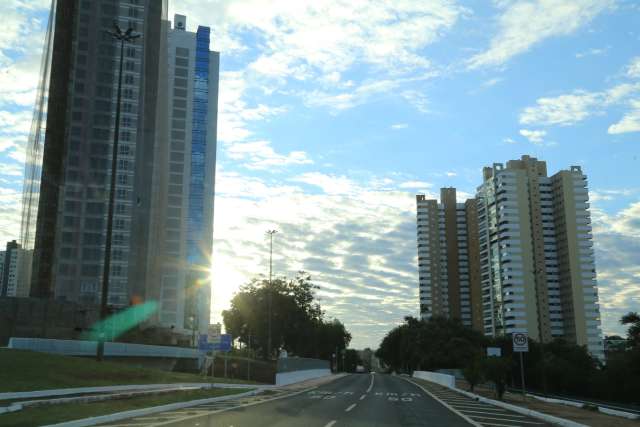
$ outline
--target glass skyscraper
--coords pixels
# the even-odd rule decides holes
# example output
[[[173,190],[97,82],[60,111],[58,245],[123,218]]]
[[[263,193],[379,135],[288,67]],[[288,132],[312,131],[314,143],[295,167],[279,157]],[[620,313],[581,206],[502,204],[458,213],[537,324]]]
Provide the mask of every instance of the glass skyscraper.
[[[210,31],[208,27],[199,26],[195,33],[186,31],[186,17],[176,14],[172,27],[168,29],[166,90],[167,96],[166,109],[169,139],[163,167],[165,186],[163,190],[163,242],[159,256],[160,288],[158,298],[160,302],[159,320],[162,325],[175,328],[179,331],[206,333],[210,315],[211,285],[210,277],[213,224],[213,206],[216,151],[218,82],[219,70],[219,54],[209,50]]]
[[[157,95],[160,84],[159,65],[160,54],[166,42],[162,33],[162,20],[166,18],[166,0],[71,0],[52,2],[51,23],[48,38],[52,40],[50,50],[45,50],[45,59],[51,63],[43,67],[43,79],[48,82],[48,91],[41,93],[38,102],[46,103],[46,122],[41,163],[37,149],[39,141],[34,139],[29,149],[26,179],[35,185],[25,185],[25,200],[32,201],[25,209],[22,235],[28,248],[32,238],[34,249],[31,295],[96,304],[100,299],[106,230],[106,222],[115,120],[115,104],[120,51],[118,43],[108,33],[114,23],[142,34],[141,38],[125,46],[115,208],[111,258],[109,305],[125,306],[134,298],[146,299],[151,252],[156,236],[150,226],[155,207],[152,189],[157,172],[154,160],[160,149],[157,142]],[[33,231],[34,215],[37,219],[34,235]],[[36,202],[38,207],[36,217],[34,206]]]

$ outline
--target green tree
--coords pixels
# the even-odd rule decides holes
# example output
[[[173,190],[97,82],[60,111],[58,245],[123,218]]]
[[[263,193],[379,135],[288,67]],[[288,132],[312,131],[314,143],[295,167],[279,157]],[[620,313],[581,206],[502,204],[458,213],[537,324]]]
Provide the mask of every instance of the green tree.
[[[494,384],[496,396],[499,400],[502,400],[506,388],[506,384],[510,375],[511,367],[511,357],[489,357],[483,360],[483,371],[486,379]]]
[[[463,369],[462,372],[465,379],[469,384],[471,393],[473,392],[476,385],[482,382],[484,377],[483,366],[483,360],[480,354],[476,354],[468,363]]]
[[[310,276],[304,272],[299,272],[294,279],[276,278],[270,282],[265,279],[255,279],[241,288],[232,299],[230,309],[222,312],[226,331],[246,346],[259,353],[266,359],[272,357],[277,349],[283,348],[293,355],[309,357],[320,357],[328,360],[337,347],[345,349],[352,337],[339,321],[326,322],[321,308],[314,295],[318,287],[312,283]],[[269,338],[269,305],[271,305],[271,348],[268,348]]]
[[[620,323],[623,325],[630,325],[627,331],[627,338],[631,347],[635,347],[640,346],[640,315],[636,312],[629,312],[621,318]]]

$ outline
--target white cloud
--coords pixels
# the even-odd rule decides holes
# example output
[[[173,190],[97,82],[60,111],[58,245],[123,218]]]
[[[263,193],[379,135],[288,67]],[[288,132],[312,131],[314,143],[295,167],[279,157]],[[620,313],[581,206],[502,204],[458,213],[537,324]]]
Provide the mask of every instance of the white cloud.
[[[453,177],[457,176],[457,173],[456,172],[448,171],[447,173],[446,171],[446,176],[449,177]]]
[[[498,66],[505,63],[514,56],[525,52],[542,41],[551,37],[562,36],[570,34],[592,21],[597,15],[614,5],[614,0],[573,0],[568,2],[563,0],[553,0],[521,1],[511,1],[499,2],[498,5],[502,10],[498,18],[498,32],[492,39],[487,50],[472,57],[468,62],[469,68],[477,68],[485,66]]]
[[[430,112],[428,100],[424,94],[418,91],[414,90],[406,90],[401,93],[401,96],[404,98],[420,112],[423,113],[428,113]]]
[[[597,92],[590,92],[583,90],[577,90],[570,94],[566,94],[553,97],[544,97],[537,100],[535,106],[525,107],[518,120],[521,124],[546,126],[555,125],[567,126],[575,124],[593,115],[603,114],[606,107],[625,102],[636,93],[640,92],[640,84],[621,83],[605,91]]]
[[[408,315],[416,315],[418,307],[415,241],[415,196],[411,193],[375,190],[367,185],[360,185],[348,177],[311,173],[300,176],[295,182],[309,183],[320,188],[322,192],[306,192],[299,188],[221,171],[217,185],[222,189],[233,189],[216,197],[216,205],[213,280],[214,320],[219,318],[219,311],[226,308],[234,291],[251,278],[268,271],[268,242],[264,236],[264,231],[272,227],[280,231],[274,238],[274,271],[276,275],[292,275],[300,269],[310,272],[315,283],[320,285],[319,297],[328,317],[339,317],[354,335],[353,347],[376,346],[385,333]],[[375,310],[378,314],[373,317],[369,314]]]
[[[521,129],[519,132],[522,136],[526,138],[531,142],[535,144],[540,144],[543,142],[544,138],[546,135],[546,131],[542,130],[535,130]]]
[[[318,172],[308,172],[290,179],[294,182],[299,182],[318,187],[325,193],[331,195],[347,195],[356,193],[357,188],[354,182],[348,178],[343,176],[339,176],[329,175]]]
[[[408,124],[406,123],[397,123],[390,126],[392,127],[390,128],[398,130],[399,129],[404,129],[408,128]]]
[[[611,125],[608,129],[608,134],[618,134],[632,132],[640,132],[640,99],[630,101],[630,105],[632,106],[632,110],[624,115],[622,119],[618,122]]]
[[[285,155],[279,154],[274,151],[269,141],[261,140],[249,142],[237,142],[225,145],[225,150],[230,159],[244,161],[243,165],[248,168],[253,169],[272,169],[292,165],[310,164],[314,162],[302,151],[293,151]]]
[[[640,287],[638,279],[640,278],[640,223],[640,202],[633,203],[616,213],[609,215],[600,210],[597,202],[593,200],[592,214],[594,245],[596,254],[597,274],[604,334],[619,333],[624,333],[624,329],[619,323],[620,317],[628,311],[637,311],[640,306]],[[614,193],[626,192],[628,190],[619,190]]]
[[[603,54],[607,52],[608,48],[593,48],[586,51],[575,53],[575,57],[579,59],[589,56],[598,56]]]
[[[433,187],[433,184],[428,182],[420,181],[408,181],[400,184],[398,187],[404,189],[424,189]]]
[[[503,141],[504,142],[508,144],[517,144],[518,142],[513,139],[509,137],[508,138],[504,138]]]
[[[626,73],[628,77],[635,78],[640,78],[640,56],[633,58],[627,68],[627,72]]]
[[[583,120],[594,113],[594,108],[599,106],[602,100],[600,94],[578,90],[573,93],[552,98],[539,98],[536,102],[537,106],[525,108],[519,119],[521,124],[554,125],[571,125]]]

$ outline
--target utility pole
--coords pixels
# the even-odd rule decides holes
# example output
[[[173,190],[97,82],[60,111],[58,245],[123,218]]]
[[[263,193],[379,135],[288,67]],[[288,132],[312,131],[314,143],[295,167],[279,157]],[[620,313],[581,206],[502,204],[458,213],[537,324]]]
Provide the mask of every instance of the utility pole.
[[[122,82],[123,60],[124,47],[125,42],[130,43],[142,35],[138,33],[134,34],[131,26],[124,33],[114,21],[114,31],[107,32],[116,40],[120,42],[120,59],[118,79],[117,95],[112,153],[111,172],[106,234],[102,284],[101,291],[100,318],[101,319],[96,356],[97,361],[102,361],[104,356],[104,342],[105,338],[104,321],[108,315],[108,300],[111,252],[114,206],[117,169],[117,160],[119,136]]]
[[[273,244],[273,235],[277,233],[277,230],[273,229],[274,230],[268,230],[267,233],[270,239],[270,246],[269,269],[269,286],[267,298],[268,300],[268,343],[267,347],[268,357],[271,358],[272,354],[272,266]]]

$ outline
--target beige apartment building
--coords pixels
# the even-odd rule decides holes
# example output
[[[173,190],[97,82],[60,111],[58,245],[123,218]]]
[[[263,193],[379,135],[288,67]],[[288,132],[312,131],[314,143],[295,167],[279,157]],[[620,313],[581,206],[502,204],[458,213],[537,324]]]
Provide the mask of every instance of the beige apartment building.
[[[417,217],[418,251],[420,298],[420,310],[421,318],[426,319],[432,316],[443,316],[461,319],[463,324],[481,329],[482,325],[479,280],[479,255],[477,249],[477,217],[475,200],[471,199],[463,203],[456,203],[456,188],[441,188],[441,203],[433,199],[428,199],[423,195],[417,195]],[[475,281],[476,287],[471,286],[472,277]]]
[[[442,189],[441,204],[418,195],[418,248],[421,313],[423,319],[435,315],[455,317],[490,336],[524,332],[537,341],[548,342],[555,338],[563,338],[580,345],[585,345],[591,354],[599,358],[604,358],[586,177],[578,165],[548,177],[546,163],[524,155],[520,160],[511,160],[505,165],[498,163],[483,169],[483,183],[478,187],[476,197],[463,204],[455,204],[455,189]],[[456,235],[452,230],[452,206],[456,206]]]

